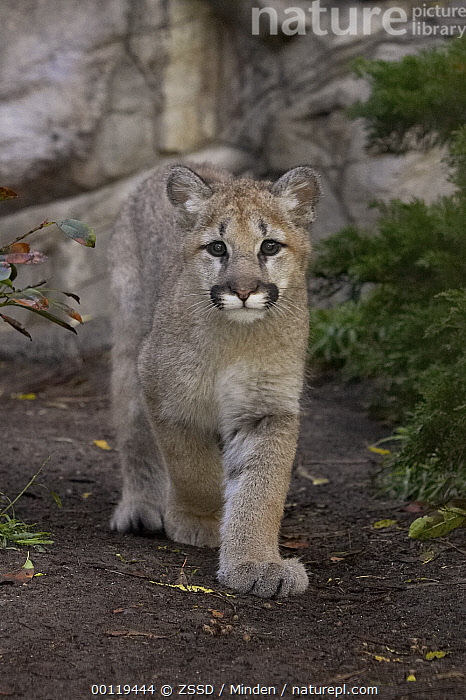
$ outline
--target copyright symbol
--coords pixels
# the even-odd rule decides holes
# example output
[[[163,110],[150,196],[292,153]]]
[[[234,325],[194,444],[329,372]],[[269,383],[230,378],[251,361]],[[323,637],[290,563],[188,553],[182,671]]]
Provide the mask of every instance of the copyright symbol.
[[[172,687],[169,685],[166,685],[162,686],[160,691],[163,696],[171,696],[173,691]]]

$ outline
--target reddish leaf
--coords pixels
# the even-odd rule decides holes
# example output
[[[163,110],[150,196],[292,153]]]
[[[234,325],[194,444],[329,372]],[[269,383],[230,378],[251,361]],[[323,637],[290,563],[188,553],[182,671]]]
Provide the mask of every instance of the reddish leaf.
[[[30,246],[28,243],[20,242],[19,242],[11,244],[8,248],[8,252],[11,253],[29,253],[30,251]]]
[[[21,333],[27,337],[32,341],[32,338],[28,331],[15,319],[4,314],[0,314],[0,316],[3,320],[14,328]]]
[[[9,188],[5,187],[0,187],[0,201],[4,201],[10,199],[15,198],[18,196],[16,192]]]
[[[62,302],[54,300],[50,300],[50,303],[57,308],[59,308],[61,311],[80,323],[83,323],[82,319],[79,313],[73,309],[73,308]]]
[[[39,292],[34,290],[27,290],[15,293],[10,295],[10,299],[18,305],[41,311],[43,311],[48,308],[49,302],[47,298]]]
[[[10,583],[17,584],[22,584],[27,583],[32,579],[34,572],[33,567],[27,568],[23,567],[10,573],[0,574],[0,584],[6,584]]]
[[[426,509],[426,505],[421,502],[411,502],[403,509],[407,512],[412,513],[420,513],[425,511]]]
[[[12,264],[38,264],[44,262],[47,258],[44,254],[37,251],[33,251],[28,253],[22,252],[16,252],[8,253],[4,255],[0,255],[0,261]]]
[[[60,326],[76,334],[76,330],[71,326],[61,319],[45,311],[36,309],[32,307],[27,307],[31,312],[35,313]]]

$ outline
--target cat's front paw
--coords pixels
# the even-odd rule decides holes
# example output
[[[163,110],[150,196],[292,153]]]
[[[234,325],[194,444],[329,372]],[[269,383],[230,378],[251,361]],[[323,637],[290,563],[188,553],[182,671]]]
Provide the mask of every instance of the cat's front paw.
[[[111,519],[110,524],[111,529],[123,533],[127,533],[131,532],[137,534],[157,532],[163,530],[163,513],[160,504],[136,498],[122,498],[115,510]]]
[[[283,598],[289,596],[303,593],[308,585],[308,576],[302,563],[297,559],[287,559],[277,562],[247,562],[220,569],[218,573],[218,581],[241,593],[249,593],[263,597],[278,597]]]
[[[208,547],[213,548],[219,546],[220,542],[219,527],[220,529],[220,516],[208,516],[202,517],[189,514],[179,508],[168,507],[165,518],[165,531],[168,537],[174,541],[199,547]]]

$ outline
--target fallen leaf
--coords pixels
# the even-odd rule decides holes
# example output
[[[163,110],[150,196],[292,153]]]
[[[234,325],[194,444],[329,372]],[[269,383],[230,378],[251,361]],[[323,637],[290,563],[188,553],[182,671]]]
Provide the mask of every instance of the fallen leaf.
[[[368,449],[370,451],[373,453],[380,455],[388,455],[391,453],[390,450],[385,449],[376,447],[374,446],[369,446]]]
[[[14,571],[3,574],[0,574],[0,584],[6,584],[10,583],[17,584],[25,584],[29,582],[33,578],[34,572],[34,567],[30,559],[28,554],[25,564],[19,569]]]
[[[27,393],[23,394],[12,394],[11,397],[12,398],[20,400],[34,400],[37,398],[35,393]]]
[[[440,659],[445,657],[449,652],[438,650],[440,651],[431,651],[426,653],[426,657],[424,657],[428,660]]]
[[[328,478],[320,477],[316,477],[312,478],[312,484],[315,486],[325,485],[325,484],[329,483],[329,479]]]
[[[377,655],[374,655],[375,660],[379,661],[380,662],[388,662],[386,663],[397,662],[402,663],[402,659],[396,658],[389,658]]]
[[[94,439],[93,444],[103,450],[110,450],[112,449],[106,440],[95,440]]]
[[[409,531],[409,537],[415,539],[429,539],[442,536],[462,525],[466,523],[466,515],[462,509],[444,508],[431,516],[424,516],[413,521],[410,526]]]
[[[329,479],[322,477],[316,477],[313,475],[306,469],[302,466],[300,466],[297,471],[299,475],[311,481],[314,486],[323,485],[329,483]]]
[[[0,187],[0,201],[4,201],[9,199],[16,198],[18,195],[15,191],[10,188],[6,187]]]
[[[394,525],[396,525],[396,520],[390,519],[385,519],[377,521],[373,524],[373,528],[376,529],[381,529],[390,527]]]
[[[363,549],[354,549],[356,550],[352,550],[337,552],[332,552],[330,558],[332,560],[339,561],[355,556],[360,553],[363,552]]]
[[[224,617],[224,613],[218,610],[213,609],[209,609],[209,613],[210,611],[212,615],[212,617],[217,618],[222,618]]]
[[[172,584],[160,582],[152,581],[151,579],[150,583],[161,586],[168,587],[180,590],[184,592],[193,593],[204,592],[202,593],[221,595],[229,597],[236,597],[234,594],[218,591],[200,586],[194,585]]]
[[[439,555],[439,551],[436,551],[432,549],[428,549],[430,550],[421,551],[419,555],[419,559],[422,563],[424,565],[432,561]]]
[[[448,672],[442,673],[436,675],[435,678],[439,680],[455,678],[465,678],[465,674],[461,672],[453,670]]]
[[[407,505],[404,509],[406,512],[415,513],[419,513],[424,511],[426,507],[426,505],[421,502],[412,502]]]
[[[409,682],[412,682],[417,680],[414,674],[409,674],[406,679],[408,683]]]
[[[92,492],[85,492],[83,493],[82,494],[82,498],[85,499],[89,498],[92,494]]]

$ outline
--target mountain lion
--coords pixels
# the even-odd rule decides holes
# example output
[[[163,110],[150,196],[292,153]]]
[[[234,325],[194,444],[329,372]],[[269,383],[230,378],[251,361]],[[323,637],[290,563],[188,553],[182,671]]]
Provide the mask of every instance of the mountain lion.
[[[302,593],[309,583],[304,567],[297,559],[280,559],[278,535],[296,447],[308,328],[306,273],[310,254],[309,229],[320,190],[318,175],[308,166],[294,168],[274,183],[240,179],[206,165],[191,168],[180,166],[154,170],[128,201],[118,219],[112,245],[113,296],[115,301],[112,392],[119,450],[123,469],[123,495],[110,523],[117,532],[164,530],[172,540],[196,546],[220,547],[219,581],[240,592],[269,597]]]

